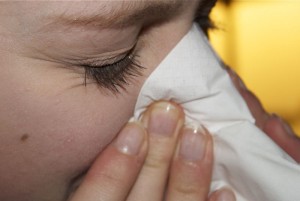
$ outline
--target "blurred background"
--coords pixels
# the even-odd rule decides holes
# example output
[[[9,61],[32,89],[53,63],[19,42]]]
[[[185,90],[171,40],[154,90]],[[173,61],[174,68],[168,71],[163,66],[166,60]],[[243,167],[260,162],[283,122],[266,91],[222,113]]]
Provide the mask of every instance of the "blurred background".
[[[291,124],[296,132],[300,135],[300,0],[220,0],[212,12],[211,16],[217,27],[209,33],[212,43],[218,53],[225,62],[235,69],[245,82],[245,83],[259,98],[267,110],[280,115]]]

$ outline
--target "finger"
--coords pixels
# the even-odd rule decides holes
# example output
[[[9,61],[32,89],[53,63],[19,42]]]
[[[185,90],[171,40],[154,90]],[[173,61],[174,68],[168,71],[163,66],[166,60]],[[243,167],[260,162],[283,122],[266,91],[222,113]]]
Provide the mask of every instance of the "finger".
[[[269,119],[266,123],[263,129],[266,134],[271,138],[284,150],[296,161],[299,163],[300,161],[300,140],[296,135],[290,126],[280,118],[278,116],[274,115],[269,118]]]
[[[177,153],[172,164],[171,171],[170,179],[168,185],[167,197],[167,201],[204,201],[207,199],[211,181],[213,161],[213,144],[211,135],[209,135],[207,130],[202,127],[196,128],[184,128],[183,130],[181,139],[179,143],[179,148]]]
[[[142,119],[147,128],[149,139],[149,150],[145,162],[138,179],[127,200],[144,201],[162,200],[164,195],[166,183],[168,178],[169,168],[176,145],[176,140],[183,123],[184,116],[182,110],[175,104],[163,101],[151,105],[144,115]]]
[[[246,88],[246,86],[239,76],[231,69],[229,68],[227,68],[228,73],[230,76],[235,86],[245,101],[252,115],[255,119],[256,120],[255,122],[257,126],[261,129],[263,128],[265,124],[269,117],[269,114],[266,112],[258,98],[250,91]]]
[[[256,121],[256,125],[262,130],[276,143],[294,159],[298,162],[300,162],[300,140],[294,132],[289,125],[280,118],[276,116],[269,115],[264,109],[262,105],[258,99],[253,93],[248,90],[242,81],[239,77],[234,71],[227,67],[227,70],[234,84],[246,102],[252,114]]]
[[[236,198],[234,194],[231,190],[226,188],[222,188],[222,189],[216,191],[211,194],[208,200],[209,201],[236,201]]]
[[[90,201],[101,200],[118,201],[125,200],[138,175],[143,163],[146,153],[147,148],[146,133],[142,125],[135,123],[128,123],[122,130],[115,141],[102,152],[91,167],[79,188],[71,199],[71,201]]]

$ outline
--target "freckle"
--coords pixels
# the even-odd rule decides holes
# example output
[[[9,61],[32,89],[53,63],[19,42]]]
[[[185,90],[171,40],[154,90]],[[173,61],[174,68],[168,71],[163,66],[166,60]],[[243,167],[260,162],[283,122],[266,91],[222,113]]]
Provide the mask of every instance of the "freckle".
[[[29,136],[28,134],[23,134],[20,139],[20,141],[24,142],[28,140]]]

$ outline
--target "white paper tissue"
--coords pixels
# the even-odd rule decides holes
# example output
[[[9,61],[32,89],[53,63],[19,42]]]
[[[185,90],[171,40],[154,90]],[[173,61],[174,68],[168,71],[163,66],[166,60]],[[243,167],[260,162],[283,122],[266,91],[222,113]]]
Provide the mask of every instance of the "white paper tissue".
[[[193,25],[192,29],[188,33],[167,56],[145,82],[140,92],[135,109],[135,118],[138,119],[141,114],[150,103],[161,99],[168,100],[172,100],[182,105],[186,114],[186,123],[193,123],[197,122],[202,124],[213,134],[215,146],[215,164],[212,184],[210,189],[214,190],[224,186],[230,187],[234,191],[238,201],[300,201],[300,166],[295,162],[254,125],[254,120],[249,111],[244,101],[236,90],[226,72],[221,66],[219,60],[210,46],[205,36],[197,25]]]

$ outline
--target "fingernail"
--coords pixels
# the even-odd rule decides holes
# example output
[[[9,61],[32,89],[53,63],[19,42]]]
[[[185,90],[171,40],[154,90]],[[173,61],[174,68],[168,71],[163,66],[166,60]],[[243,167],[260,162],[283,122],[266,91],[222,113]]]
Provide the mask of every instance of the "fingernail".
[[[185,160],[190,161],[198,161],[203,159],[205,155],[206,151],[206,147],[207,141],[206,134],[204,128],[201,126],[197,127],[191,128],[184,128],[183,133],[181,140],[179,152],[179,156]]]
[[[236,199],[234,194],[231,190],[224,188],[225,189],[221,189],[217,198],[217,201],[235,201]]]
[[[235,79],[240,89],[245,90],[247,90],[247,87],[246,86],[240,77],[235,71],[230,68],[228,70],[231,75],[233,78],[234,79]]]
[[[283,122],[283,127],[285,131],[286,131],[288,135],[295,137],[296,136],[290,125],[289,125],[285,122]]]
[[[231,70],[237,80],[238,84],[240,89],[244,90],[248,90],[245,84],[241,78],[240,77],[235,71]]]
[[[178,110],[175,106],[170,103],[166,102],[158,102],[160,103],[155,103],[155,104],[152,109],[151,107],[149,122],[148,120],[148,130],[150,134],[155,134],[165,136],[170,136],[174,133],[178,123],[180,114]]]
[[[136,123],[128,123],[119,134],[116,140],[115,147],[121,152],[125,154],[132,155],[137,155],[139,152],[142,146],[144,140],[145,132],[144,128],[140,125]]]
[[[238,81],[239,87],[243,90],[247,90],[247,88],[243,81],[242,81],[240,77],[238,77]]]
[[[287,134],[294,137],[295,135],[292,129],[286,122],[287,121],[284,121],[281,117],[276,114],[272,114],[272,118],[273,117],[279,121],[282,127]]]

